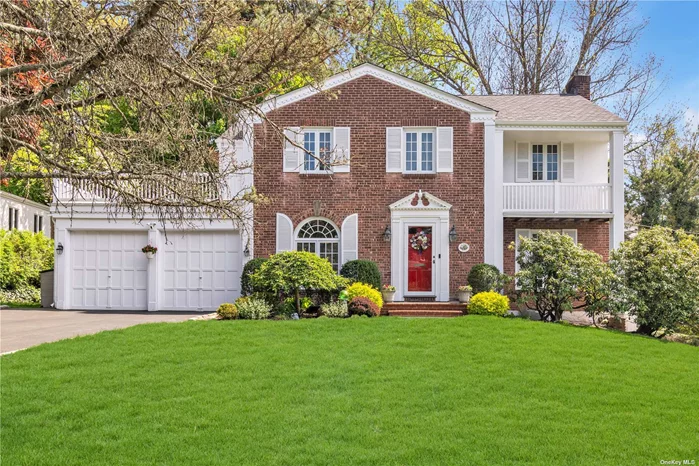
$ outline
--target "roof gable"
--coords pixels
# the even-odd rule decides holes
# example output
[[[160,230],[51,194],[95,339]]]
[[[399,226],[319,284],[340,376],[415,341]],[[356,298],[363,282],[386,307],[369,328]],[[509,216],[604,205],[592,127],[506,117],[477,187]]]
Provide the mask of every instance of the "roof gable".
[[[495,116],[495,111],[477,103],[466,100],[462,98],[402,76],[371,64],[364,64],[334,75],[324,81],[319,87],[310,85],[270,99],[262,103],[259,108],[262,113],[266,113],[299,101],[364,76],[370,76],[464,111],[471,115],[471,121],[492,121]]]

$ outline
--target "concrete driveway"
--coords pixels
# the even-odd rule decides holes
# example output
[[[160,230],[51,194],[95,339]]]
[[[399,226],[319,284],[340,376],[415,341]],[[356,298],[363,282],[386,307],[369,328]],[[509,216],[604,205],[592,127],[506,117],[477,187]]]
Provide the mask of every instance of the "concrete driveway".
[[[109,330],[123,328],[143,323],[156,322],[175,322],[184,321],[194,316],[203,315],[199,313],[179,312],[142,312],[78,311],[43,309],[1,309],[0,314],[0,353],[7,353],[23,349],[43,343]]]

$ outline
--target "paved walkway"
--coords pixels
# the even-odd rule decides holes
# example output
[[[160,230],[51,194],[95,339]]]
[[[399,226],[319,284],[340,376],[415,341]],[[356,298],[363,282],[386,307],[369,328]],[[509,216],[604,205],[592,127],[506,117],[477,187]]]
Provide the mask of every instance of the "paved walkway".
[[[185,312],[119,312],[97,311],[78,311],[43,309],[1,309],[0,314],[0,354],[8,353],[40,344],[77,336],[96,333],[102,331],[123,328],[143,323],[156,322],[179,322],[201,314]]]

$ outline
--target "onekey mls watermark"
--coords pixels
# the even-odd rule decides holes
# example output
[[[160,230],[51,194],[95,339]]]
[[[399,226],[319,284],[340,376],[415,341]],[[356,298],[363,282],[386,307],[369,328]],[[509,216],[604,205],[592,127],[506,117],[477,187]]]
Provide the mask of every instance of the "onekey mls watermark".
[[[661,460],[660,463],[662,465],[674,465],[678,466],[687,465],[695,465],[697,461],[693,460],[686,459],[682,460]]]

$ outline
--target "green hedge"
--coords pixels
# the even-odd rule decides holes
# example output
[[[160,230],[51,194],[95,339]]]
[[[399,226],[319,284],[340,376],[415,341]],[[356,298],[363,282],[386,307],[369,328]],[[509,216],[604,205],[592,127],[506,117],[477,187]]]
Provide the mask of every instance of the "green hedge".
[[[11,230],[13,231],[0,230],[0,290],[14,290],[32,287],[36,288],[40,287],[40,272],[45,270],[52,269],[54,264],[54,241],[40,233],[35,234],[27,231]]]
[[[352,282],[359,282],[368,284],[381,291],[381,275],[378,267],[375,262],[368,260],[353,260],[345,263],[341,268],[340,275],[348,279]]]

